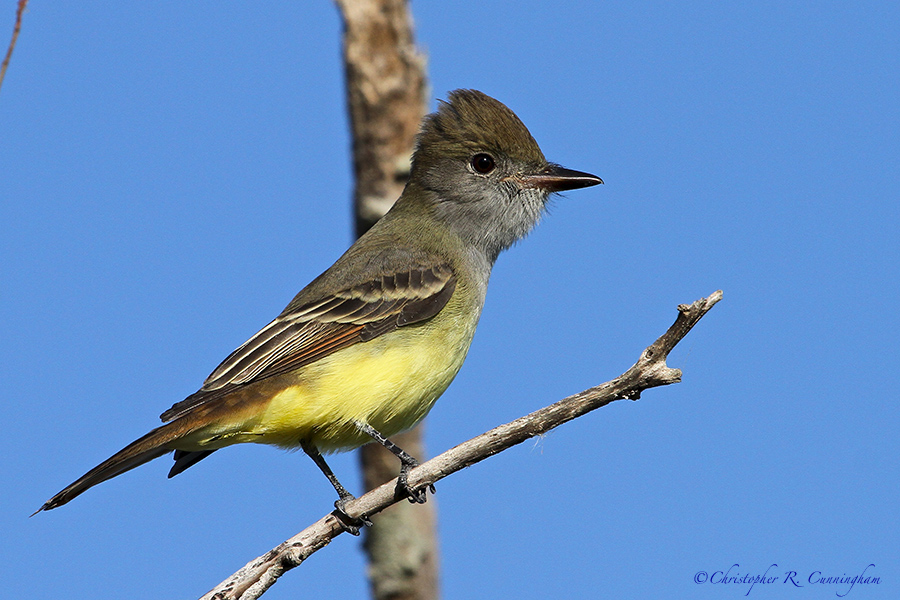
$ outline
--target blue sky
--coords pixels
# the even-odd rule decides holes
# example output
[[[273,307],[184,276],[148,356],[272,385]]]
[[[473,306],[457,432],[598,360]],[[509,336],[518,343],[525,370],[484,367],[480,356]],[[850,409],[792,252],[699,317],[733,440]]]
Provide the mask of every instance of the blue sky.
[[[552,161],[600,175],[607,184],[557,197],[547,218],[530,237],[499,259],[474,345],[460,375],[427,419],[427,444],[432,455],[483,431],[622,373],[674,319],[676,306],[723,288],[725,296],[668,361],[685,372],[682,384],[649,391],[637,402],[618,402],[440,482],[437,489],[445,598],[509,597],[724,598],[744,597],[749,585],[694,583],[700,571],[777,575],[779,582],[752,588],[750,598],[833,598],[847,586],[808,583],[810,573],[853,576],[868,566],[881,583],[853,587],[847,598],[896,598],[900,590],[900,471],[897,467],[900,258],[900,7],[891,2],[589,2],[527,2],[413,3],[418,40],[427,53],[433,99],[459,87],[479,88],[516,110]],[[196,598],[242,565],[328,512],[334,493],[308,458],[266,447],[231,447],[170,481],[162,459],[104,484],[57,511],[26,518],[52,494],[157,423],[157,414],[195,390],[220,360],[279,312],[295,292],[330,264],[351,241],[351,172],[336,9],[323,2],[31,3],[0,98],[0,375],[4,383],[0,513],[7,597],[46,598]],[[360,541],[344,535],[270,590],[265,598],[366,597]],[[331,459],[340,477],[358,488],[354,454]],[[0,35],[12,29],[15,1],[0,9]],[[782,581],[793,570],[803,589]]]

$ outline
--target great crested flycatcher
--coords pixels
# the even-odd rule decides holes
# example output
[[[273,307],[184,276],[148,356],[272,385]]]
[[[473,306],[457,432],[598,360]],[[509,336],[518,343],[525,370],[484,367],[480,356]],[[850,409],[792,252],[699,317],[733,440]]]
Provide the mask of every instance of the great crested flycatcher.
[[[232,353],[210,375],[199,390],[161,414],[164,424],[124,448],[44,503],[38,512],[59,507],[93,486],[174,450],[171,478],[218,449],[236,443],[255,442],[290,448],[301,447],[315,462],[339,493],[339,510],[351,496],[338,481],[319,453],[352,449],[375,440],[396,454],[401,462],[399,489],[412,500],[424,502],[424,490],[410,490],[406,474],[417,462],[387,439],[421,421],[451,382],[464,361],[481,313],[492,267],[499,253],[527,234],[539,220],[550,193],[602,184],[599,177],[550,164],[523,123],[502,103],[476,90],[457,90],[422,122],[408,183],[393,208],[339,258],[337,262],[298,293],[279,316]]]

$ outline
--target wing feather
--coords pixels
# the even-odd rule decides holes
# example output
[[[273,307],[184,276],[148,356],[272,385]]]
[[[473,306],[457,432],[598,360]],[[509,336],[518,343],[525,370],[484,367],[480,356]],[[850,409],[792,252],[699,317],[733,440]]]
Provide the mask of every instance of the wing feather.
[[[165,421],[173,420],[197,406],[222,397],[237,387],[300,368],[345,347],[373,339],[399,327],[426,320],[436,315],[447,303],[455,290],[456,277],[448,264],[440,264],[386,275],[299,306],[282,314],[229,355],[208,377],[199,391],[173,406],[160,416]]]

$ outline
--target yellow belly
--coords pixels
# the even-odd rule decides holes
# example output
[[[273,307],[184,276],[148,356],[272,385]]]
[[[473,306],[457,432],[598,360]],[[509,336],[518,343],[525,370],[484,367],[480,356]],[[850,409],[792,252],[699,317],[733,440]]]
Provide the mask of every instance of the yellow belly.
[[[249,441],[295,448],[302,441],[311,442],[322,452],[351,449],[373,441],[354,426],[354,420],[366,423],[388,437],[413,426],[425,416],[453,379],[464,361],[475,328],[434,328],[412,326],[341,350],[295,372],[250,385],[231,405],[215,422],[183,438],[178,446],[186,450],[216,448]]]
[[[409,341],[390,336],[350,347],[312,365],[303,374],[301,381],[278,394],[270,401],[257,427],[265,442],[294,447],[301,438],[309,440],[324,452],[357,447],[372,440],[366,435],[358,432],[352,421],[366,422],[387,437],[413,426],[425,416],[456,375],[465,357],[465,349],[453,356],[448,356],[447,344],[430,345],[415,343],[414,334]]]

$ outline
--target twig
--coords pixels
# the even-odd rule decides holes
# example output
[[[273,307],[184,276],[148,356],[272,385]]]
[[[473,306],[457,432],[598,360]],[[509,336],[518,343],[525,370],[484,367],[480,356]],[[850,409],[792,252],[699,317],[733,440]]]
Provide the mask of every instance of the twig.
[[[21,28],[23,14],[29,0],[19,0],[16,13],[16,19],[12,36],[7,52],[3,61],[0,65],[0,88],[2,88],[2,84]]]
[[[692,328],[723,296],[720,290],[689,305],[678,305],[679,314],[673,325],[659,338],[642,352],[637,362],[622,375],[608,382],[573,395],[469,440],[420,465],[409,473],[409,485],[415,488],[430,485],[455,472],[472,465],[535,436],[541,435],[566,422],[620,399],[637,399],[644,390],[679,382],[682,372],[666,365],[667,356]],[[259,558],[252,561],[205,595],[201,600],[250,600],[258,598],[285,572],[298,565],[343,532],[335,515],[331,513]],[[374,515],[402,499],[396,496],[396,479],[369,492],[347,505],[347,513],[352,517]]]

